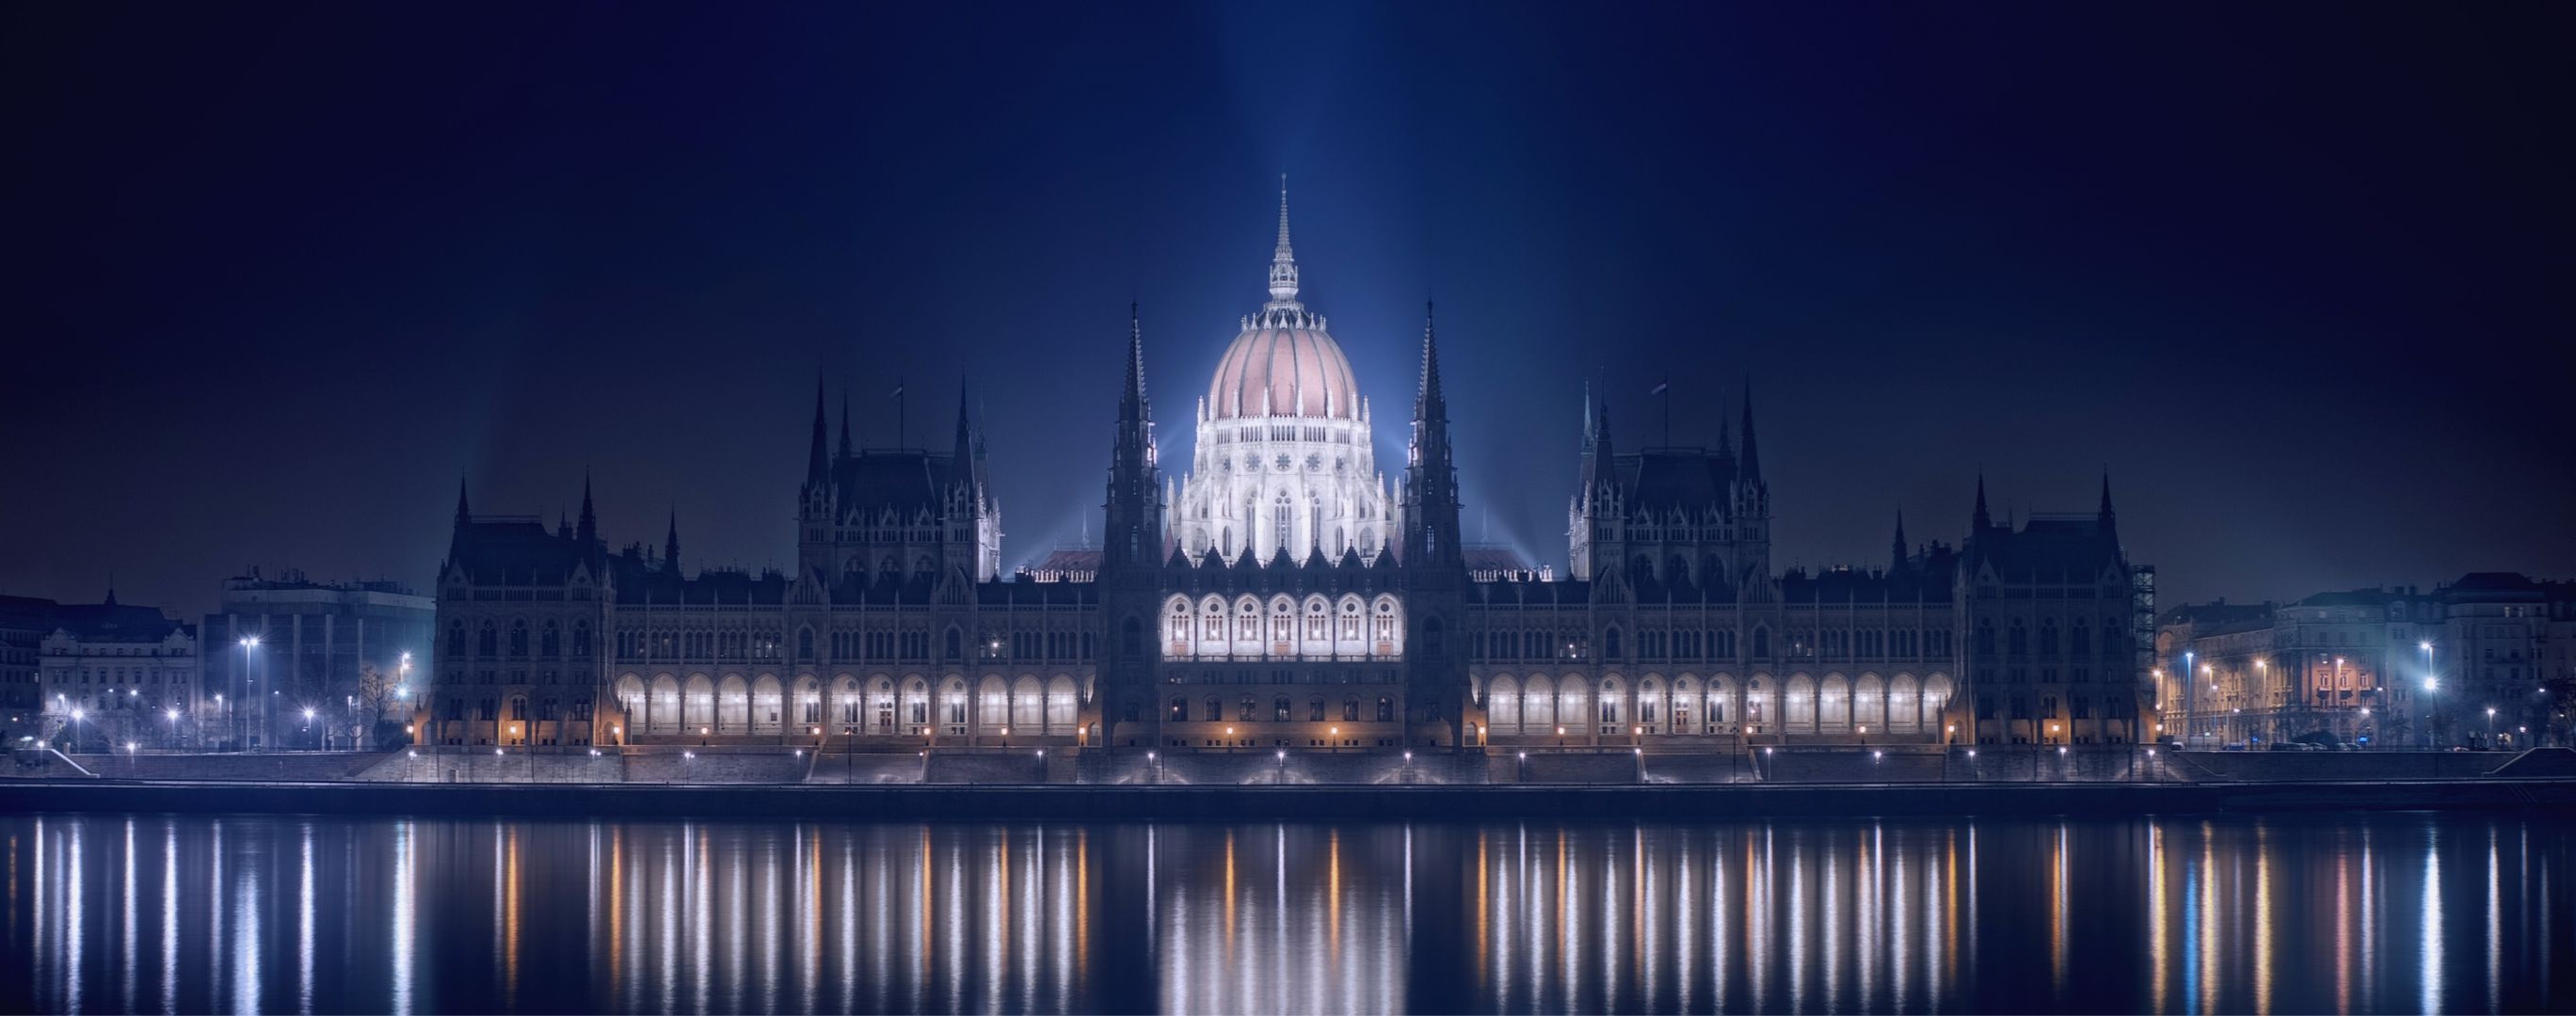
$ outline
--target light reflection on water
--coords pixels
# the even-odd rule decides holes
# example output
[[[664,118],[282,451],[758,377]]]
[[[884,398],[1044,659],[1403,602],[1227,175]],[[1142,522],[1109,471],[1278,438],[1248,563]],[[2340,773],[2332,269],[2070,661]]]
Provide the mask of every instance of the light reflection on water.
[[[3,1011],[1288,1011],[1877,1011],[1972,1010],[2301,1012],[2569,1010],[2553,969],[2571,964],[2568,821],[2504,816],[2396,815],[2127,821],[1781,822],[1687,825],[1422,824],[894,825],[65,816],[0,816],[7,893],[0,931]]]

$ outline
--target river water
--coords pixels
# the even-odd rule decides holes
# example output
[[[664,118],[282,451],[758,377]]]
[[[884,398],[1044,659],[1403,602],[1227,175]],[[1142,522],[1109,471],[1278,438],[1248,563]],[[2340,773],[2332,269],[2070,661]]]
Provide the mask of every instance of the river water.
[[[89,814],[1,816],[0,1011],[478,1012],[495,1011],[1922,1011],[2510,1012],[2576,1010],[2572,822],[2516,815],[2400,814],[2197,819],[1648,823],[1039,825],[423,820]]]

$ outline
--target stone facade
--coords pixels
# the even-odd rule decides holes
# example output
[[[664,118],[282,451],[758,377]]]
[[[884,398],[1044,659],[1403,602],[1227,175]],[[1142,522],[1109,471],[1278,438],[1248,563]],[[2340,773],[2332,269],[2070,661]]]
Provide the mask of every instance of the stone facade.
[[[659,555],[638,544],[613,553],[596,532],[587,488],[579,525],[471,515],[462,496],[439,591],[437,683],[419,721],[439,744],[790,744],[883,751],[1046,749],[1173,753],[1605,750],[1732,752],[1778,744],[2120,744],[2150,737],[2154,691],[2145,682],[2147,577],[2121,550],[2107,482],[2096,512],[1995,524],[1980,492],[1965,541],[1909,545],[1900,526],[1884,564],[1781,572],[1771,566],[1772,494],[1763,475],[1750,398],[1718,448],[1618,448],[1605,405],[1586,405],[1565,576],[1461,541],[1458,489],[1437,335],[1427,314],[1403,473],[1389,486],[1369,456],[1371,412],[1323,319],[1302,304],[1283,206],[1265,306],[1245,321],[1198,410],[1192,475],[1177,484],[1160,473],[1139,326],[1132,316],[1112,435],[1100,547],[1053,552],[1043,566],[1003,580],[984,435],[964,410],[948,450],[854,448],[845,407],[836,447],[818,389],[806,477],[797,494],[799,564],[793,573],[681,569],[676,521]]]
[[[200,674],[196,628],[166,616],[159,608],[118,604],[112,590],[101,604],[55,606],[51,631],[40,641],[39,666],[44,725],[59,744],[98,750],[121,749],[128,744],[155,747],[196,746],[206,734],[208,701],[200,697]]]
[[[2402,748],[2462,744],[2513,747],[2565,742],[2568,728],[2565,699],[2576,693],[2576,583],[2538,582],[2514,573],[2475,573],[2425,592],[2414,587],[2325,592],[2290,603],[2186,605],[2160,617],[2154,674],[2175,737],[2196,746],[2256,748],[2320,731],[2354,742]]]

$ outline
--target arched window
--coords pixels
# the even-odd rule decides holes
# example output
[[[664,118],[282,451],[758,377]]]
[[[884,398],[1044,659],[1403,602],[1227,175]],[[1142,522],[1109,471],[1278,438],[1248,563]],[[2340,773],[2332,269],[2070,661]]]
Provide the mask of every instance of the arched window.
[[[559,626],[554,620],[547,620],[544,625],[540,639],[540,655],[549,658],[558,657],[561,651]]]
[[[946,630],[943,643],[945,658],[950,661],[955,661],[962,658],[962,632],[957,628],[953,626]]]
[[[1391,698],[1382,695],[1377,702],[1377,721],[1382,722],[1390,722],[1394,720],[1394,712]]]
[[[592,631],[588,621],[578,621],[573,625],[571,655],[577,659],[588,659],[592,653]]]
[[[1360,717],[1360,705],[1357,696],[1346,696],[1343,705],[1343,720],[1347,722],[1357,722]]]
[[[522,620],[514,620],[510,629],[509,639],[510,655],[514,658],[523,658],[529,655],[530,644],[526,622]]]
[[[815,657],[814,634],[810,628],[800,628],[797,637],[797,652],[799,660],[810,661]]]
[[[2044,655],[2055,655],[2059,647],[2059,631],[2057,621],[2054,617],[2044,619],[2040,631],[2039,652]]]
[[[1603,638],[1605,659],[1616,660],[1623,658],[1622,634],[1620,629],[1614,625],[1605,629]]]
[[[1169,703],[1169,715],[1171,720],[1175,722],[1185,722],[1188,718],[1188,705],[1186,699],[1180,696],[1173,696]]]
[[[1223,702],[1216,696],[1208,696],[1203,703],[1203,720],[1210,722],[1223,721]]]
[[[478,655],[487,657],[498,655],[497,630],[491,622],[485,621],[480,628],[477,639],[477,647]]]
[[[1282,695],[1274,698],[1273,721],[1283,723],[1292,721],[1292,703],[1290,697]]]
[[[1247,694],[1241,697],[1239,701],[1237,716],[1239,722],[1252,722],[1255,718],[1255,703],[1253,697]]]
[[[2091,652],[2091,631],[2088,620],[2082,617],[2073,618],[2070,634],[2070,654],[2079,658],[2089,656]]]
[[[1767,627],[1757,626],[1753,632],[1752,645],[1752,656],[1757,659],[1767,659],[1770,654],[1770,638]]]
[[[452,657],[464,657],[466,648],[466,627],[461,621],[450,624],[446,653]]]
[[[1996,651],[1996,640],[1991,619],[1979,619],[1975,636],[1975,651],[1981,655],[1993,655]]]
[[[1309,719],[1313,722],[1321,722],[1327,720],[1327,711],[1325,699],[1320,696],[1310,697],[1309,708]]]
[[[2008,646],[2010,654],[2017,656],[2026,655],[2029,650],[2029,640],[2027,628],[2021,619],[2014,618],[2008,634]]]

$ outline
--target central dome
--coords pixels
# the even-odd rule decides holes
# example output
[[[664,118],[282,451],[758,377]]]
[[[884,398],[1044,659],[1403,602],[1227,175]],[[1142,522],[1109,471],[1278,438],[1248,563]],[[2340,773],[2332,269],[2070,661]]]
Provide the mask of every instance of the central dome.
[[[1215,372],[1207,400],[1207,414],[1212,420],[1282,416],[1357,420],[1361,418],[1355,375],[1347,359],[1328,333],[1323,317],[1307,311],[1297,299],[1300,281],[1290,244],[1284,178],[1277,237],[1268,283],[1271,298],[1258,314],[1246,318]]]
[[[1268,311],[1252,321],[1232,342],[1216,370],[1208,396],[1208,416],[1221,419],[1285,416],[1359,418],[1357,388],[1353,370],[1338,345],[1312,316],[1299,314],[1291,318]]]

